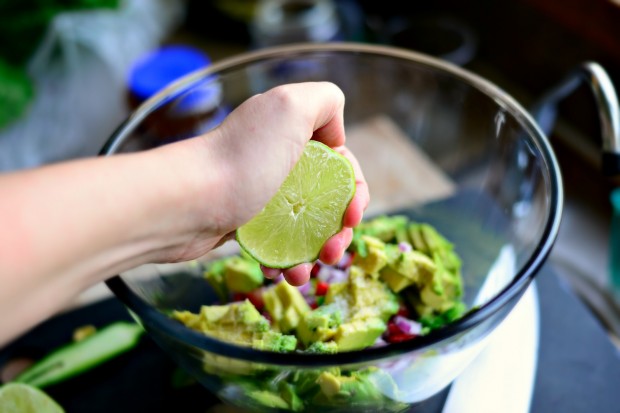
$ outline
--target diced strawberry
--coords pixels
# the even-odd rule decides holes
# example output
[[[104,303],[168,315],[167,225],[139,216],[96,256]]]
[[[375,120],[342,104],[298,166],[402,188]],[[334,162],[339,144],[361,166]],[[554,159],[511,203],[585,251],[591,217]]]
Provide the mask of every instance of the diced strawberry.
[[[316,277],[318,274],[320,270],[321,266],[321,264],[317,261],[314,265],[311,270],[311,277]]]
[[[321,281],[317,283],[315,293],[316,296],[325,296],[329,288],[329,284]]]

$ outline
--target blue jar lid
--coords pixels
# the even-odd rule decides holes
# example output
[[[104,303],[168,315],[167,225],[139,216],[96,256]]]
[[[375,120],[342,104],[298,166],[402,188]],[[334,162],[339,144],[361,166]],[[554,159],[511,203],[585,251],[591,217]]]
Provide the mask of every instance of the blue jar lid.
[[[165,46],[143,57],[136,62],[130,72],[128,79],[128,87],[131,93],[139,99],[144,100],[149,98],[177,79],[196,70],[207,67],[211,62],[208,56],[199,50],[187,46],[176,45],[172,46]]]

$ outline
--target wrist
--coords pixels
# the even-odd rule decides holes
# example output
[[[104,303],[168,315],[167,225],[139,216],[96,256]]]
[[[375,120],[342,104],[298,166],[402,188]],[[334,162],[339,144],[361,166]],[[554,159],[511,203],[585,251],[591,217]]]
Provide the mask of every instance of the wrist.
[[[146,181],[150,186],[147,196],[153,198],[140,203],[146,208],[141,214],[141,221],[138,227],[142,229],[137,241],[143,242],[146,249],[144,260],[162,262],[181,261],[196,258],[211,249],[227,231],[231,230],[225,217],[221,215],[222,208],[220,204],[222,198],[219,192],[222,176],[220,165],[211,150],[206,138],[200,137],[186,140],[143,153],[150,177]]]

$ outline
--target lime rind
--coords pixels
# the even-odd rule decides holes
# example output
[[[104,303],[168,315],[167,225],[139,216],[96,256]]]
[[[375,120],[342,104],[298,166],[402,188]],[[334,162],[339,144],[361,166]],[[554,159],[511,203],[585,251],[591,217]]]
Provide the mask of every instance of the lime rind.
[[[0,412],[5,413],[64,413],[63,408],[55,402],[52,398],[42,391],[35,387],[21,383],[9,383],[0,387]]]
[[[237,231],[236,237],[240,247],[257,261],[265,266],[273,268],[288,268],[302,263],[316,260],[325,241],[342,229],[344,213],[354,196],[356,187],[354,170],[348,159],[322,143],[315,141],[309,141],[300,159],[278,191],[261,212]]]

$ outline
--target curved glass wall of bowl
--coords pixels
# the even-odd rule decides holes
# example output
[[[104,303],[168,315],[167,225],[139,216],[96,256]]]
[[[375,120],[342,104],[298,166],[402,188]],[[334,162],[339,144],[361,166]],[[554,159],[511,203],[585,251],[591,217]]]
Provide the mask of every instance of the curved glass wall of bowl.
[[[157,118],[198,84],[217,82],[222,93],[217,107],[235,107],[252,95],[288,82],[324,80],[336,83],[346,95],[345,118],[348,143],[362,165],[373,197],[366,216],[385,214],[406,214],[412,219],[432,224],[453,243],[463,262],[464,299],[472,311],[459,321],[411,341],[337,355],[275,354],[227,344],[192,331],[165,316],[172,309],[197,311],[201,305],[215,303],[217,296],[196,267],[143,267],[108,282],[111,288],[127,305],[158,343],[205,385],[221,397],[241,406],[253,407],[240,384],[259,375],[293,381],[295,371],[319,370],[332,366],[355,371],[379,366],[375,380],[384,387],[384,395],[395,404],[411,405],[437,392],[452,382],[483,347],[484,342],[515,305],[546,258],[558,230],[563,196],[558,167],[548,143],[526,112],[508,96],[489,83],[454,66],[426,56],[384,47],[334,43],[322,45],[299,45],[259,51],[217,63],[205,71],[186,78],[162,94],[145,103],[113,137],[103,151],[107,154],[142,149],[187,136],[186,132],[157,137]],[[386,387],[386,376],[398,385],[396,389]],[[426,381],[411,380],[412,375],[428,376]],[[227,254],[231,251],[215,250],[213,254]],[[367,411],[377,411],[379,405],[374,405]],[[198,261],[209,262],[212,255]]]

